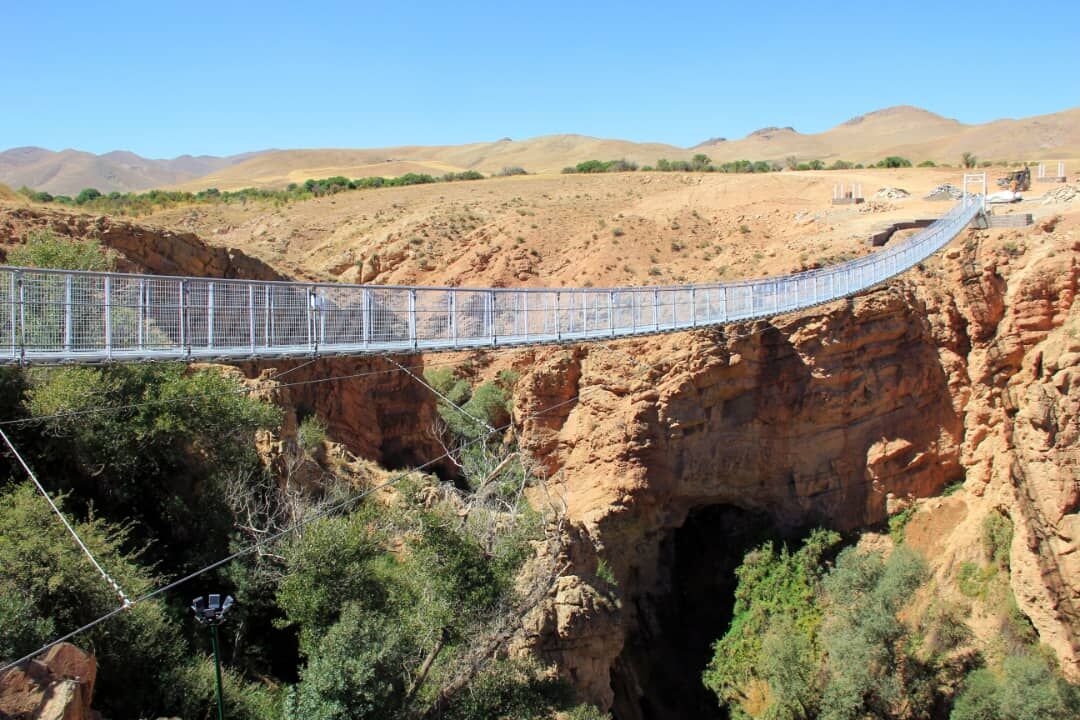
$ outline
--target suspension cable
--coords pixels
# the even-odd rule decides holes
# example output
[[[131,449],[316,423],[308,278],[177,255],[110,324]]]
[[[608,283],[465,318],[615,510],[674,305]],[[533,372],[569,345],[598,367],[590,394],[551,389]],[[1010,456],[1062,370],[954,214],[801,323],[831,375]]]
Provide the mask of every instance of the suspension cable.
[[[97,570],[102,577],[118,596],[122,604],[121,608],[131,607],[131,602],[119,584],[101,565],[74,528],[53,500],[7,435],[0,428],[0,436],[29,477],[86,556]]]

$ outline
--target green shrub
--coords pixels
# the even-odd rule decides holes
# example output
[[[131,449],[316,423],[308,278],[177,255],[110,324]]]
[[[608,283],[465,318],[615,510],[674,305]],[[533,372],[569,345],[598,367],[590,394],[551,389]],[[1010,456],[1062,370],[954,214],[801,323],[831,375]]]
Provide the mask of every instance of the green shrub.
[[[841,539],[836,533],[819,530],[810,535],[799,550],[793,553],[785,547],[778,549],[770,542],[748,553],[736,571],[737,585],[732,619],[728,631],[713,645],[713,656],[703,675],[704,685],[716,694],[723,704],[736,708],[745,700],[749,688],[756,678],[778,686],[774,693],[785,687],[784,670],[768,664],[763,645],[772,630],[769,652],[782,651],[787,663],[802,668],[819,663],[818,629],[824,615],[817,599],[817,586],[824,571],[823,558]],[[775,712],[782,713],[792,708],[777,708]]]
[[[972,169],[976,167],[977,163],[977,157],[973,153],[969,152],[963,152],[961,160],[961,164],[964,168],[968,169]]]
[[[931,160],[924,160],[918,164],[918,167],[936,167],[935,162]]]
[[[918,511],[918,505],[912,504],[900,512],[890,517],[888,522],[890,535],[894,543],[899,544],[903,542],[905,538],[905,530],[906,526]]]
[[[882,168],[901,168],[912,167],[911,161],[905,158],[898,156],[889,156],[878,162],[875,166]]]
[[[1080,716],[1080,689],[1066,681],[1046,660],[1035,655],[1022,655],[1006,658],[999,675],[988,669],[978,669],[967,677],[950,715],[950,720],[1071,720]]]
[[[971,562],[964,562],[958,568],[956,578],[958,588],[963,595],[972,598],[985,598],[991,581],[997,573],[997,567],[992,565],[982,568]]]
[[[996,564],[1001,568],[1007,570],[1010,562],[1010,549],[1013,536],[1013,527],[1011,519],[1001,512],[996,510],[988,514],[982,524],[982,545],[988,560]]]
[[[311,415],[300,422],[297,431],[297,438],[299,446],[307,453],[312,454],[322,447],[327,438],[327,429],[325,424],[315,415]]]
[[[0,493],[0,658],[18,657],[116,608],[120,601],[83,554],[43,498],[29,482],[21,482]],[[174,698],[172,673],[180,665],[184,644],[176,626],[170,621],[162,605],[152,601],[142,603],[81,635],[76,642],[96,656],[99,672],[94,701],[95,707],[113,717],[155,717],[170,712]],[[139,557],[121,549],[131,541],[127,530],[99,519],[84,522],[74,521],[76,530],[93,553],[132,598],[150,589],[159,580],[139,564]],[[71,509],[61,497],[58,504],[71,516]]]
[[[29,232],[23,245],[16,246],[9,251],[7,257],[8,264],[25,267],[68,270],[109,271],[114,267],[115,255],[101,246],[97,240],[78,241],[60,237],[50,230],[35,230]]]
[[[248,682],[232,669],[222,667],[222,696],[225,716],[231,720],[265,720],[280,716],[280,699],[277,693],[261,683]],[[176,674],[176,689],[180,691],[176,711],[182,718],[207,718],[216,716],[216,682],[214,662],[209,656],[202,660],[182,667]]]

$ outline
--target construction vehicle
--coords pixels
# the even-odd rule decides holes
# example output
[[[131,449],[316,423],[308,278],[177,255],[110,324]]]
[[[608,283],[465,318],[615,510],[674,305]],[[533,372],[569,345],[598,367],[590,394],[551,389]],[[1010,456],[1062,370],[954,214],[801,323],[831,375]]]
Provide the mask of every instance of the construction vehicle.
[[[1030,190],[1031,184],[1031,170],[1026,164],[1022,170],[1012,171],[1001,178],[997,179],[997,185],[1002,188],[1017,192]]]

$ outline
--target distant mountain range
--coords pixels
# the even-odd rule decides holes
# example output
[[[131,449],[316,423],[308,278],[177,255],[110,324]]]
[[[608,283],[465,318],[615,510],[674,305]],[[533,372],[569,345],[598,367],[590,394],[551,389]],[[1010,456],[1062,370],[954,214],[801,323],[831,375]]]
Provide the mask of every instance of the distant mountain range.
[[[71,149],[56,152],[37,147],[19,147],[0,152],[0,182],[14,188],[25,186],[58,194],[74,194],[87,187],[93,187],[104,192],[119,191],[124,192],[176,185],[223,169],[251,158],[258,153],[248,153],[226,157],[186,155],[166,160],[148,159],[127,151],[115,151],[100,155]]]
[[[627,159],[642,165],[655,163],[658,158],[685,159],[704,152],[715,162],[750,160],[783,161],[789,157],[803,160],[874,162],[888,155],[900,155],[917,163],[924,160],[957,164],[963,152],[971,152],[983,160],[1031,161],[1080,158],[1080,108],[1017,120],[1007,119],[981,124],[965,124],[913,106],[897,106],[858,116],[822,133],[804,134],[789,126],[764,127],[739,140],[712,138],[690,148],[574,135],[551,135],[516,141],[506,138],[492,142],[445,146],[407,146],[377,149],[327,149],[273,150],[223,157],[187,155],[168,160],[151,160],[122,150],[100,155],[72,150],[57,152],[31,147],[0,151],[0,182],[14,188],[25,186],[54,193],[73,194],[88,186],[106,192],[170,187],[235,189],[247,186],[273,187],[314,178],[342,175],[347,177],[392,176],[412,172],[442,173],[472,169],[490,174],[515,165],[533,173],[550,173],[585,160]]]

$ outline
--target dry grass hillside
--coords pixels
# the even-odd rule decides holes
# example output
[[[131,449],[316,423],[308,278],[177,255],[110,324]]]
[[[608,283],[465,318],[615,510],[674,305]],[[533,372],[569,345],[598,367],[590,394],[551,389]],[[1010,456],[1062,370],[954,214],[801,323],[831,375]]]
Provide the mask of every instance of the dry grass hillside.
[[[414,173],[441,174],[472,170],[494,175],[507,167],[520,167],[533,174],[554,174],[581,161],[626,159],[646,166],[661,158],[684,161],[700,151],[717,163],[739,160],[784,162],[788,157],[829,162],[839,159],[869,164],[891,155],[901,155],[916,163],[926,160],[956,165],[964,152],[973,152],[980,160],[1024,161],[1080,158],[1080,108],[1016,120],[1000,120],[980,125],[967,125],[912,106],[898,106],[861,115],[822,133],[804,134],[790,127],[766,127],[738,140],[710,140],[690,148],[568,134],[457,145],[351,149],[304,149],[271,151],[226,157],[184,156],[170,160],[149,160],[121,150],[100,156],[73,150],[54,152],[37,148],[16,148],[0,153],[0,181],[14,188],[24,185],[56,194],[73,194],[88,186],[104,191],[134,191],[166,187],[197,191],[212,187],[230,191],[246,187],[279,188],[311,178],[393,176]]]
[[[393,176],[411,172],[437,174],[467,170],[476,170],[493,175],[508,167],[521,167],[532,173],[557,173],[564,167],[595,158],[632,160],[641,164],[654,163],[657,158],[688,159],[694,152],[668,145],[602,139],[576,135],[552,135],[517,141],[506,139],[493,142],[450,146],[410,146],[376,149],[332,149],[286,150],[263,154],[244,162],[182,185],[183,189],[196,190],[213,187],[225,190],[246,187],[278,187],[312,178],[331,177],[337,175],[353,178],[371,176]]]
[[[869,252],[868,237],[895,221],[937,217],[952,204],[921,199],[931,189],[944,182],[960,183],[960,170],[911,168],[898,170],[780,173],[753,175],[653,173],[527,176],[357,191],[277,207],[264,203],[190,206],[161,211],[141,221],[195,232],[216,245],[240,248],[290,276],[331,281],[394,284],[502,286],[665,284],[743,278],[791,271],[831,263]],[[857,206],[832,206],[832,185],[839,181],[861,183],[868,202]],[[1059,211],[1067,205],[1043,205],[1034,199],[1051,186],[1038,186],[1017,209],[1038,214]],[[897,199],[874,196],[885,187],[905,188],[911,196]]]
[[[963,152],[971,152],[983,160],[1023,161],[1080,157],[1080,108],[1021,120],[1001,120],[982,125],[967,125],[912,106],[898,106],[859,116],[820,134],[803,134],[790,127],[765,127],[740,140],[711,140],[688,149],[657,143],[638,143],[573,135],[551,135],[516,141],[511,139],[455,146],[410,146],[376,149],[334,149],[288,150],[266,153],[179,186],[190,191],[213,187],[225,190],[250,186],[277,187],[307,179],[340,175],[352,178],[377,175],[392,176],[414,171],[435,174],[472,169],[491,174],[515,165],[535,174],[556,174],[564,167],[589,159],[627,159],[642,165],[653,164],[660,158],[684,160],[701,151],[717,163],[744,159],[782,162],[793,156],[800,160],[845,160],[870,164],[890,155],[902,155],[916,163],[926,160],[957,165]]]
[[[820,159],[826,161],[840,159],[856,162],[875,162],[888,155],[899,155],[916,162],[927,160],[956,164],[964,152],[972,152],[982,159],[1015,161],[1080,157],[1080,108],[1017,120],[1000,120],[980,125],[967,125],[916,107],[898,106],[859,116],[822,133],[802,134],[791,128],[768,128],[757,131],[741,140],[706,143],[699,148],[716,161],[744,159],[781,161],[790,156],[803,160]]]
[[[92,187],[104,192],[118,191],[123,192],[143,190],[171,185],[199,177],[247,158],[250,154],[229,157],[197,156],[187,155],[167,160],[147,159],[127,151],[116,151],[100,155],[69,149],[57,152],[35,147],[21,147],[0,152],[0,181],[14,188],[25,186],[55,194],[74,195],[84,188]]]

